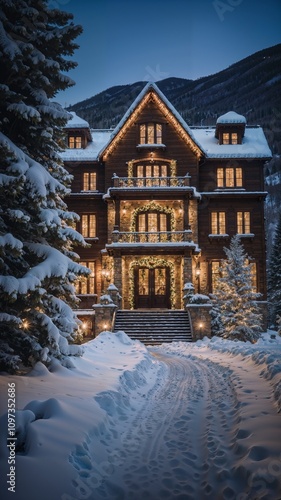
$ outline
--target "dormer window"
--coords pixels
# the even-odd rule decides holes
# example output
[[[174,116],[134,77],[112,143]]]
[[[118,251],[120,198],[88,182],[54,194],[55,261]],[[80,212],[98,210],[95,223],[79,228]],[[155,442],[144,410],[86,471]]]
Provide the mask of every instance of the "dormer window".
[[[216,129],[215,136],[218,140],[220,145],[235,145],[242,144],[242,140],[244,136],[246,124],[246,120],[244,116],[240,115],[233,111],[229,111],[231,112],[226,113],[218,118],[216,124]]]
[[[80,136],[69,136],[69,148],[72,149],[81,149],[82,147],[82,137]]]
[[[162,144],[162,124],[158,123],[148,123],[146,124],[141,124],[140,127],[139,144]]]
[[[222,143],[225,144],[238,144],[238,134],[235,132],[227,132],[222,134]]]

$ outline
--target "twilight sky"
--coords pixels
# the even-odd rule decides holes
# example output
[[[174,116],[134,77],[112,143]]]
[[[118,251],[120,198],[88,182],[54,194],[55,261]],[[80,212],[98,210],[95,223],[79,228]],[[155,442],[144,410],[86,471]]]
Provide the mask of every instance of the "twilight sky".
[[[276,0],[49,0],[50,7],[74,13],[74,22],[83,26],[84,32],[76,41],[81,46],[75,53],[73,59],[78,62],[78,67],[67,74],[77,83],[74,87],[58,94],[56,98],[63,106],[77,103],[113,86],[141,81],[157,81],[171,76],[191,79],[195,79],[215,73],[259,50],[266,48],[281,42],[281,0]]]

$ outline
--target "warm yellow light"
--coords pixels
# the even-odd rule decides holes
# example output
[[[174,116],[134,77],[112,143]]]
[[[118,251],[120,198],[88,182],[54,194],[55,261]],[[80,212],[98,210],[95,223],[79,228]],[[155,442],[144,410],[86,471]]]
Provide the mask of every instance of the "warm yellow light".
[[[197,158],[200,158],[202,153],[199,147],[193,141],[183,126],[179,123],[177,118],[171,113],[164,102],[157,95],[154,90],[150,90],[142,100],[138,104],[135,109],[113,139],[109,146],[104,150],[103,157],[104,161],[106,161],[108,157],[112,152],[131,126],[137,119],[143,109],[149,100],[154,101],[167,120],[174,126],[178,133],[181,137],[190,147],[195,154]]]
[[[27,320],[24,320],[22,323],[22,327],[25,329],[27,329],[29,326],[29,324]]]
[[[199,329],[202,329],[203,328],[203,324],[201,321],[199,324]]]

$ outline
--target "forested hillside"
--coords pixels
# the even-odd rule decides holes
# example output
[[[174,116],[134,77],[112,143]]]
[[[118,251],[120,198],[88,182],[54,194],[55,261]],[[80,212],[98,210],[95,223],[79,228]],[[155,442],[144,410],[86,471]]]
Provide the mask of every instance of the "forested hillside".
[[[156,82],[160,89],[177,109],[189,125],[214,125],[218,116],[228,111],[233,110],[245,116],[248,124],[258,124],[263,127],[273,153],[281,153],[281,135],[280,131],[281,107],[281,43],[273,47],[262,50],[246,58],[218,73],[195,80],[188,80],[174,77]],[[147,82],[137,82],[132,84],[112,87],[88,99],[74,105],[69,108],[88,121],[93,128],[111,128],[115,126]]]

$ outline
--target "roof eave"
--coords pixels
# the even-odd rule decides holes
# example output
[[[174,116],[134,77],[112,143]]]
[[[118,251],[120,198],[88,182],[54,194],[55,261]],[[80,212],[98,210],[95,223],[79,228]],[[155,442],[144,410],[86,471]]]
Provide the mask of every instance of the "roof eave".
[[[99,153],[99,157],[104,160],[106,160],[113,150],[115,145],[119,142],[128,128],[143,108],[150,98],[154,98],[159,106],[163,109],[164,106],[168,112],[164,115],[175,125],[177,124],[180,135],[186,140],[198,159],[206,153],[197,142],[188,126],[184,120],[171,104],[154,82],[148,82],[127,111],[114,130],[112,136],[106,145],[101,150]]]

